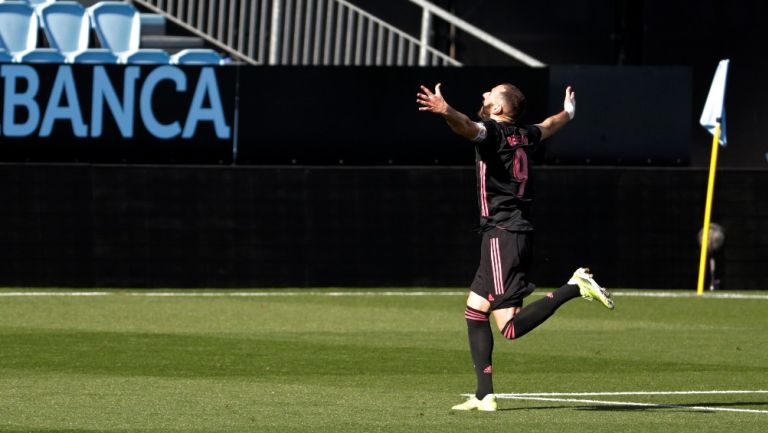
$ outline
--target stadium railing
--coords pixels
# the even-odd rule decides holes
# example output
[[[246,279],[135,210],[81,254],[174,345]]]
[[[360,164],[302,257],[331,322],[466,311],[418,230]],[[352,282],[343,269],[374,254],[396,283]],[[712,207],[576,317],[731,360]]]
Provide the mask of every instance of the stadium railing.
[[[168,20],[198,35],[236,58],[252,64],[287,65],[401,66],[429,65],[436,66],[461,66],[460,62],[431,47],[424,48],[419,40],[344,0],[133,0],[134,3],[166,16]]]

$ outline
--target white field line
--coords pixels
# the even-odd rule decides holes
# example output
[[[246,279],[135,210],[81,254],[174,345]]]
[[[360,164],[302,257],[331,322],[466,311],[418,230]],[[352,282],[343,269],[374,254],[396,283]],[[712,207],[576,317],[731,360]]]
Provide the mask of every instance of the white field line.
[[[639,391],[617,392],[569,392],[559,393],[555,392],[537,393],[520,393],[496,394],[497,398],[518,397],[563,397],[586,396],[646,396],[669,395],[713,395],[722,394],[726,395],[747,394],[768,394],[768,390],[693,390],[691,391]]]
[[[715,411],[726,412],[755,413],[764,414],[768,414],[768,410],[744,409],[701,406],[691,406],[647,403],[612,401],[608,401],[581,399],[543,397],[521,396],[504,394],[504,399],[526,400],[560,402],[589,404],[615,406],[626,406],[652,408],[675,409],[682,409],[694,411],[702,411],[711,412]]]
[[[282,290],[265,292],[259,291],[235,292],[220,291],[212,292],[192,292],[188,291],[168,292],[155,292],[151,291],[143,292],[124,292],[119,290],[111,292],[96,291],[92,292],[84,291],[30,291],[0,292],[0,297],[92,297],[101,296],[124,295],[142,297],[280,297],[303,296],[348,297],[384,296],[399,297],[450,296],[466,296],[467,291],[349,291],[321,292],[309,290],[297,291]],[[620,291],[612,293],[614,297],[681,298],[696,298],[697,294],[686,292],[644,292],[640,291],[634,292]],[[702,296],[703,299],[768,300],[768,294],[718,293],[707,293]],[[536,292],[533,296],[543,296],[545,292]]]
[[[625,297],[640,297],[663,298],[698,298],[697,294],[690,292],[658,292],[650,291],[646,292],[640,291],[635,292],[620,291],[616,292],[611,292],[612,296]],[[768,295],[764,294],[725,293],[721,292],[710,293],[712,292],[701,295],[702,299],[745,299],[768,300]]]
[[[28,292],[0,292],[0,297],[88,297],[107,296],[112,294],[109,292],[37,292],[32,291]]]
[[[379,296],[400,296],[404,297],[435,296],[448,296],[467,295],[463,292],[448,292],[444,291],[426,292],[403,292],[383,291],[379,292],[375,291],[365,292],[317,292],[313,291],[293,292],[284,292],[279,291],[275,292],[200,292],[196,293],[192,292],[132,292],[126,294],[132,296],[161,297],[259,297],[302,296],[352,297]]]

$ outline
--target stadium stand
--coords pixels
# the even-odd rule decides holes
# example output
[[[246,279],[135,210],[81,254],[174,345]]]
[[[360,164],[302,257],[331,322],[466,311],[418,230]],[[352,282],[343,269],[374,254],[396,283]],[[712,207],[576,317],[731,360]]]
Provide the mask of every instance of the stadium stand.
[[[63,63],[103,63],[172,64],[171,54],[189,49],[194,50],[181,55],[192,63],[216,65],[222,63],[220,56],[213,50],[193,51],[203,46],[199,38],[166,34],[165,18],[161,15],[142,13],[131,4],[123,1],[108,1],[94,2],[89,0],[73,1],[38,0],[10,1],[0,0],[0,62]],[[148,33],[146,38],[141,36],[145,27]]]

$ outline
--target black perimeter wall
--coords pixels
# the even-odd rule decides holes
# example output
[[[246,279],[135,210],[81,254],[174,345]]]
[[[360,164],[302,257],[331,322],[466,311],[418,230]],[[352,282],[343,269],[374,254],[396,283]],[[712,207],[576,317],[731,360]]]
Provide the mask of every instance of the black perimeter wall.
[[[479,254],[478,236],[472,231],[476,220],[475,174],[471,167],[258,167],[0,164],[1,227],[0,286],[143,287],[408,286],[467,286],[471,281]],[[703,213],[706,170],[678,168],[541,168],[536,171],[537,198],[534,215],[537,226],[534,281],[543,286],[560,286],[577,266],[590,265],[608,287],[695,288],[698,256],[695,236]],[[764,247],[768,242],[768,177],[764,171],[724,170],[719,173],[714,218],[728,231],[724,257],[724,288],[757,290],[768,277]]]

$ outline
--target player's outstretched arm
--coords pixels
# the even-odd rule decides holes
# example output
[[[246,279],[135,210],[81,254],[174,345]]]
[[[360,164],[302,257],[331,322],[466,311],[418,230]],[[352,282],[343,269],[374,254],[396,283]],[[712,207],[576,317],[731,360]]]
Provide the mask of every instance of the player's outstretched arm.
[[[439,82],[435,87],[434,93],[424,86],[420,86],[421,92],[417,94],[417,102],[420,106],[418,111],[424,111],[442,115],[451,129],[457,134],[470,140],[476,139],[482,128],[478,123],[474,122],[466,115],[452,108],[444,99],[441,92],[441,85]]]
[[[565,91],[564,108],[562,112],[549,117],[542,122],[536,125],[540,128],[542,134],[541,137],[541,141],[551,136],[557,132],[575,117],[575,110],[576,104],[575,93],[569,85]]]

